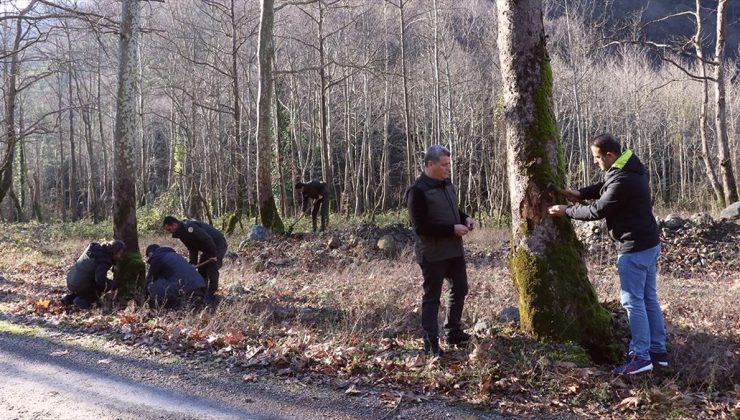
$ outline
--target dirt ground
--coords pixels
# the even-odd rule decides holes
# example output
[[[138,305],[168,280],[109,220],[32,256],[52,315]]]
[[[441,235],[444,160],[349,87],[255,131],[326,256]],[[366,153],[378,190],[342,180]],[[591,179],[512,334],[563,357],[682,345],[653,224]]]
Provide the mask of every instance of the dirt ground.
[[[89,313],[60,306],[65,270],[90,240],[103,237],[94,231],[72,232],[36,225],[4,225],[1,230],[0,315],[13,325],[52,326],[66,334],[92,336],[117,347],[143,352],[153,361],[175,357],[189,366],[249,384],[273,383],[324,390],[349,405],[369,406],[367,417],[402,417],[425,413],[445,413],[442,406],[462,412],[446,412],[452,416],[589,417],[621,418],[628,416],[689,418],[737,416],[740,411],[740,325],[737,224],[726,222],[661,229],[664,243],[659,276],[659,293],[665,313],[673,368],[627,381],[609,375],[610,366],[593,365],[577,345],[537,343],[517,331],[516,295],[507,271],[508,231],[481,229],[466,237],[469,284],[464,321],[476,338],[468,348],[450,348],[441,360],[420,356],[419,304],[421,288],[419,267],[413,261],[410,232],[402,226],[354,225],[323,234],[296,233],[259,242],[243,242],[242,234],[228,239],[231,247],[221,274],[223,301],[215,312],[163,312],[133,305],[118,308],[107,301]],[[618,304],[618,282],[608,241],[600,231],[582,237],[588,250],[589,274],[601,300],[613,311],[617,322],[624,324],[624,314]],[[142,237],[141,246],[156,242],[184,250],[180,244],[158,234]],[[225,405],[254,415],[253,406]],[[277,417],[291,417],[287,411]]]

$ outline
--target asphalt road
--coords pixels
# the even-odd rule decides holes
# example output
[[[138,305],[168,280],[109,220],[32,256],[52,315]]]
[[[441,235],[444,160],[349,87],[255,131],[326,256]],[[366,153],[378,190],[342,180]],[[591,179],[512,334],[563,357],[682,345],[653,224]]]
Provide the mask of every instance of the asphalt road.
[[[109,348],[100,337],[98,347],[80,344],[82,338],[61,332],[36,333],[22,330],[10,332],[0,330],[0,419],[195,419],[350,418],[500,418],[493,415],[462,406],[451,406],[439,401],[430,401],[419,404],[404,404],[393,410],[381,404],[376,396],[349,396],[328,387],[294,384],[269,378],[248,382],[241,380],[243,373],[229,373],[223,370],[211,372],[191,369],[185,363],[160,360],[128,347]]]

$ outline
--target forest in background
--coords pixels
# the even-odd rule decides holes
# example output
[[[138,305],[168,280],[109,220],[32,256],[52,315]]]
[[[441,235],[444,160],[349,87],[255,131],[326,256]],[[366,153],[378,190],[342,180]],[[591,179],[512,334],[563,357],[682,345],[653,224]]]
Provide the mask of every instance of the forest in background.
[[[291,185],[298,180],[323,179],[331,185],[333,211],[364,216],[403,206],[404,190],[419,173],[422,150],[432,143],[446,144],[453,152],[453,176],[463,206],[478,218],[506,223],[509,207],[495,5],[487,0],[442,1],[400,0],[365,2],[354,0],[321,0],[276,5],[273,114],[272,187],[282,217],[291,217],[300,205]],[[143,9],[140,120],[135,157],[137,202],[140,207],[211,220],[237,214],[251,217],[256,213],[257,121],[259,2],[246,0],[147,1]],[[7,122],[9,81],[14,57],[19,69],[14,115],[18,140],[10,155],[7,130],[0,141],[3,168],[13,166],[11,184],[0,208],[5,221],[102,219],[110,217],[115,109],[118,2],[36,1],[21,21],[17,11],[3,2],[0,39],[5,99],[1,112]],[[647,45],[613,40],[631,36],[629,23],[607,19],[611,12],[584,1],[548,3],[546,26],[554,82],[553,103],[571,185],[577,186],[599,178],[587,145],[593,134],[612,131],[648,165],[656,204],[669,208],[705,209],[718,207],[701,156],[700,120],[703,84],[659,57]],[[737,62],[728,58],[721,63],[726,71],[727,138],[734,174],[738,172],[738,97]],[[669,51],[667,56],[693,74],[700,74],[696,61]],[[709,156],[717,161],[717,132],[710,122],[707,132]],[[711,57],[712,37],[708,33],[704,45]]]

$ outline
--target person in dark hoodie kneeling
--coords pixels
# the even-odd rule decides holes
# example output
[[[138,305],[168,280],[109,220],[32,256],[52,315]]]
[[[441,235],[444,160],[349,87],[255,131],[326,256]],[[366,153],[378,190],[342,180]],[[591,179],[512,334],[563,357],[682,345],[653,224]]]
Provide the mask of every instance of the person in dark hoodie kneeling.
[[[150,305],[155,307],[178,308],[189,303],[197,306],[202,303],[206,293],[206,282],[199,272],[172,248],[168,247],[161,247],[155,243],[147,247],[145,253],[149,267],[146,288],[148,293]]]
[[[68,272],[66,280],[69,293],[62,298],[62,304],[67,305],[74,304],[81,309],[89,309],[106,292],[117,288],[116,283],[107,277],[107,273],[120,259],[125,248],[125,243],[120,240],[115,240],[102,244],[93,242],[89,244],[82,254]]]

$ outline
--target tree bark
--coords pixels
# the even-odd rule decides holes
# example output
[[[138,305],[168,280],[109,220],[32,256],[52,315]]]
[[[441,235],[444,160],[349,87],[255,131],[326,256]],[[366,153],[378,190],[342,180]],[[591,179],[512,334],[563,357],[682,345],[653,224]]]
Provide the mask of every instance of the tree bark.
[[[5,131],[5,150],[0,161],[0,203],[12,189],[13,175],[13,164],[15,156],[15,150],[18,139],[15,117],[18,78],[20,73],[20,59],[19,55],[21,43],[24,39],[25,34],[23,27],[24,16],[35,6],[36,1],[32,1],[22,10],[21,10],[15,24],[15,31],[12,49],[7,77],[5,92],[5,117],[3,123]]]
[[[568,219],[548,217],[547,208],[563,197],[556,197],[545,189],[549,181],[562,186],[565,178],[565,165],[557,134],[556,123],[551,109],[552,75],[547,53],[541,0],[498,0],[499,50],[504,93],[508,172],[513,235],[512,240],[511,273],[519,295],[519,306],[522,329],[537,338],[575,341],[581,343],[595,360],[616,360],[621,354],[613,334],[611,314],[599,304],[595,291],[588,279],[582,248]]]
[[[271,178],[272,160],[272,153],[271,148],[273,144],[271,140],[272,130],[271,102],[273,85],[272,76],[272,66],[274,54],[273,35],[274,13],[274,0],[262,0],[260,26],[258,46],[259,66],[259,75],[257,139],[257,164],[258,170],[257,195],[259,211],[262,225],[274,232],[284,232],[284,226],[277,210],[272,190]]]
[[[717,11],[717,26],[715,50],[715,97],[716,101],[715,108],[715,130],[717,138],[719,167],[720,167],[720,176],[724,197],[724,205],[730,205],[738,200],[738,192],[731,159],[729,151],[727,130],[726,109],[725,62],[725,48],[726,28],[727,0],[719,0]]]
[[[143,287],[144,273],[144,264],[139,251],[137,227],[136,202],[136,190],[134,151],[137,138],[139,121],[138,110],[139,89],[138,81],[141,5],[139,0],[122,0],[121,26],[119,44],[119,56],[116,117],[114,141],[114,168],[113,213],[114,237],[122,240],[127,244],[122,261],[118,265],[115,278],[119,288],[119,295],[124,301],[138,294]]]
[[[695,14],[696,22],[696,32],[692,40],[696,55],[698,68],[702,86],[702,99],[700,112],[699,125],[701,144],[701,156],[709,182],[715,195],[715,199],[721,203],[724,199],[724,195],[722,191],[722,187],[717,177],[713,161],[710,153],[709,142],[707,134],[708,97],[709,85],[707,77],[702,44],[702,33],[701,4],[700,0],[696,0],[696,10]]]

